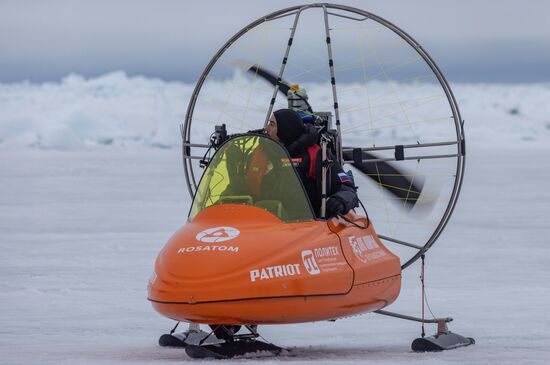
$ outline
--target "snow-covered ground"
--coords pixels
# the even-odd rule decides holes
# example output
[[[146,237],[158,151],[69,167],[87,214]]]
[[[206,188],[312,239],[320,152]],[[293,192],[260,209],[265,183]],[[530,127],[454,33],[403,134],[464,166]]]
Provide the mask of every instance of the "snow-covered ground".
[[[3,364],[167,364],[189,360],[182,350],[160,348],[155,344],[159,335],[169,330],[173,323],[155,313],[146,299],[146,284],[156,254],[167,239],[185,220],[189,204],[178,150],[109,148],[69,152],[26,149],[3,151],[0,160],[0,238],[2,253],[0,257],[0,301],[1,305],[0,350]],[[550,285],[548,281],[550,192],[546,188],[550,179],[549,149],[484,150],[471,147],[464,189],[455,214],[441,239],[428,256],[427,281],[430,304],[437,316],[454,316],[453,331],[477,338],[476,346],[435,354],[414,354],[409,349],[410,343],[420,332],[418,324],[370,314],[330,323],[263,327],[262,334],[274,343],[295,348],[295,355],[265,362],[344,363],[509,363],[546,363],[550,356],[550,318],[547,313],[550,300]],[[413,314],[419,314],[418,270],[416,266],[405,272],[404,292],[391,309]]]
[[[155,127],[153,115],[162,114],[181,119],[190,91],[185,85],[142,79],[129,79],[121,74],[106,76],[135,84],[114,100],[87,95],[81,85],[71,90],[69,84],[94,82],[68,78],[60,85],[0,85],[0,266],[0,364],[164,364],[191,361],[182,350],[157,347],[157,338],[175,323],[158,315],[146,299],[146,284],[157,253],[172,233],[185,222],[190,201],[184,179],[179,148],[157,148],[153,146],[177,146],[177,132]],[[310,324],[259,327],[263,336],[276,344],[291,348],[293,356],[259,360],[263,363],[328,363],[439,364],[443,363],[488,364],[546,364],[550,358],[550,275],[550,192],[549,133],[548,106],[543,104],[550,94],[549,85],[463,85],[455,88],[470,135],[464,188],[450,224],[427,257],[428,298],[435,315],[455,317],[450,330],[476,339],[477,345],[442,353],[418,354],[410,352],[410,342],[421,333],[419,324],[371,314],[336,321]],[[419,268],[416,264],[404,272],[404,288],[398,301],[388,309],[413,314],[420,314]],[[494,136],[475,138],[476,132],[492,128]],[[154,84],[168,96],[164,99],[149,88]],[[113,106],[117,101],[125,106],[118,115]],[[64,100],[62,104],[59,89],[65,87]]]

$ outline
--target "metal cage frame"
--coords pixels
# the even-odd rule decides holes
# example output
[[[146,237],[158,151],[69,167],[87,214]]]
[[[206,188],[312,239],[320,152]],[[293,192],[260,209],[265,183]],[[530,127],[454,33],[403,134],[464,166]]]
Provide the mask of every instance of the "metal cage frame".
[[[407,42],[424,60],[436,77],[445,94],[451,110],[456,132],[456,141],[419,145],[391,146],[372,148],[363,148],[363,151],[395,148],[397,154],[398,147],[402,156],[403,148],[410,148],[427,147],[441,145],[456,145],[457,150],[456,154],[433,157],[457,157],[456,171],[453,188],[448,204],[437,226],[424,245],[417,245],[380,235],[381,239],[419,250],[402,265],[402,269],[407,268],[429,250],[437,240],[445,228],[452,214],[461,191],[465,166],[465,138],[462,118],[455,98],[449,85],[441,71],[431,57],[417,41],[404,31],[392,23],[372,13],[356,8],[338,4],[322,3],[313,3],[306,5],[294,6],[271,13],[256,20],[247,25],[230,38],[211,59],[198,80],[189,102],[184,123],[180,126],[182,138],[182,149],[184,172],[190,195],[192,199],[197,189],[197,180],[193,171],[192,160],[202,158],[197,156],[191,156],[191,148],[208,148],[210,145],[191,143],[190,134],[194,108],[205,80],[218,60],[232,44],[249,31],[262,23],[288,16],[296,15],[291,34],[292,39],[300,15],[304,10],[312,8],[323,8],[328,39],[328,15],[341,17],[356,21],[373,20],[391,31]],[[290,40],[278,78],[282,78],[287,57],[292,42]],[[267,117],[268,118],[275,100],[278,88],[276,84]],[[336,115],[338,115],[335,84],[333,87],[333,95]],[[331,12],[328,10],[350,13],[361,17],[357,18],[350,15]],[[328,57],[331,58],[330,42],[327,42]],[[370,160],[362,160],[367,163]],[[340,143],[340,154],[342,148]],[[412,156],[405,159],[412,159]]]

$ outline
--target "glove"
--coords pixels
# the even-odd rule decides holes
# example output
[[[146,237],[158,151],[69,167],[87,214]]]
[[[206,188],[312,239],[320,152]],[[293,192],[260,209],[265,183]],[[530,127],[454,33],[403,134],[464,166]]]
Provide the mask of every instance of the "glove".
[[[341,214],[345,213],[345,205],[339,198],[335,197],[332,197],[327,200],[326,205],[326,217],[328,218],[336,216],[337,214]]]

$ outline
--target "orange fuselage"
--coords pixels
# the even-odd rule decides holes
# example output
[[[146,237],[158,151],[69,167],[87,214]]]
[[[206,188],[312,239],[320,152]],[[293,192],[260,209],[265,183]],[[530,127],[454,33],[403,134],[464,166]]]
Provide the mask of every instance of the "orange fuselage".
[[[401,271],[399,259],[380,242],[371,224],[364,230],[341,219],[321,220],[297,223],[284,223],[263,209],[247,205],[223,204],[208,207],[173,235],[159,254],[155,264],[155,271],[148,284],[148,298],[159,313],[174,320],[213,324],[266,324],[306,322],[332,319],[380,309],[392,303],[400,293]],[[359,226],[367,227],[367,219],[350,213],[349,217]]]

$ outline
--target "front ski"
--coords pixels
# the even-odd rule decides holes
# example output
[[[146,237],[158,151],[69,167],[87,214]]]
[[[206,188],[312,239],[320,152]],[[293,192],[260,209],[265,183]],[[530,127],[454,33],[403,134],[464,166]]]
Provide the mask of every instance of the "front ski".
[[[185,341],[185,338],[170,334],[162,334],[158,341],[159,346],[164,347],[185,347],[188,345]]]
[[[158,342],[161,347],[185,347],[189,345],[197,345],[201,343],[208,344],[212,344],[222,342],[214,336],[211,336],[210,333],[201,330],[197,332],[194,331],[190,332],[186,332],[175,334],[164,334],[160,337]]]
[[[184,348],[188,356],[197,359],[208,358],[223,359],[227,359],[241,356],[246,357],[254,357],[277,356],[283,351],[283,349],[275,345],[256,340],[235,340],[237,341],[225,342],[216,344],[204,345],[189,345]]]
[[[178,325],[176,325],[172,331],[168,334],[164,334],[160,337],[158,342],[161,347],[178,347],[183,348],[189,345],[212,344],[222,342],[219,339],[207,332],[201,330],[199,324],[194,323],[190,323],[188,330],[184,332],[178,333],[174,333]]]

